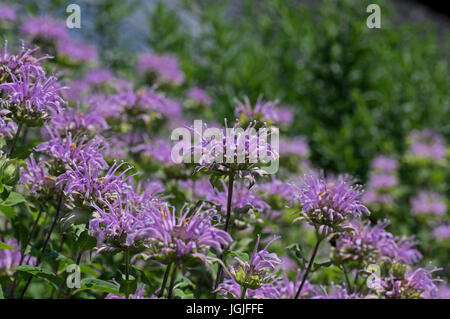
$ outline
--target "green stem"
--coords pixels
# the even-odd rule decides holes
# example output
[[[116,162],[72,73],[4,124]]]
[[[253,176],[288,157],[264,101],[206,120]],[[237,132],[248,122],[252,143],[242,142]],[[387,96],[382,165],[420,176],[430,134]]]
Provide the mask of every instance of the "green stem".
[[[307,277],[310,271],[315,258],[320,244],[322,240],[322,237],[318,236],[318,238],[316,244],[314,248],[313,253],[309,262],[306,270],[304,274],[300,285],[298,289],[294,299],[298,299]]]
[[[23,118],[22,117],[19,121],[19,122],[16,133],[13,139],[10,150],[8,156],[8,157],[12,157],[11,156],[14,151],[16,147],[17,141],[19,137],[21,130],[23,126],[24,122]]]
[[[349,279],[348,274],[344,265],[343,263],[342,266],[342,270],[344,274],[345,278],[348,288],[348,292],[351,294],[353,290],[352,286]]]
[[[242,287],[241,290],[241,299],[245,299],[245,297],[247,289],[246,287]]]
[[[126,249],[125,252],[125,279],[128,286],[129,276],[129,272],[130,256],[129,249]],[[127,285],[126,295],[126,299],[129,299],[129,294],[128,287]]]
[[[162,297],[167,283],[168,278],[172,264],[173,263],[169,263],[166,268],[163,279],[162,284],[160,290],[159,294],[158,292],[158,297]]]
[[[60,211],[62,206],[63,198],[63,191],[61,191],[59,195],[59,197],[54,219],[43,246],[41,250],[40,254],[36,262],[36,265],[39,266],[42,260],[42,256],[50,240],[51,235],[59,218]],[[21,298],[22,300],[24,296],[34,276],[35,275],[31,275],[28,280],[21,294],[20,300]]]
[[[179,264],[175,264],[172,271],[170,284],[169,287],[167,298],[170,299],[172,299],[172,295],[175,281],[178,265]]]
[[[229,177],[228,183],[227,210],[226,219],[224,229],[225,232],[228,232],[228,229],[231,217],[232,201],[233,188],[234,180],[234,171],[231,171]],[[214,290],[213,297],[215,300],[216,296],[216,291],[219,284],[222,279],[223,275],[223,269],[221,264],[219,264],[217,274],[216,280],[214,286]],[[222,262],[224,258],[223,253],[220,255],[220,259]]]
[[[19,263],[19,267],[23,262],[25,258],[25,253],[26,249],[30,242],[33,234],[41,217],[42,211],[39,207],[39,212],[37,217],[33,224],[32,228],[21,250],[21,257]],[[10,294],[11,297],[14,298],[15,289],[17,284],[18,277],[16,272],[14,276],[14,280],[11,287]]]

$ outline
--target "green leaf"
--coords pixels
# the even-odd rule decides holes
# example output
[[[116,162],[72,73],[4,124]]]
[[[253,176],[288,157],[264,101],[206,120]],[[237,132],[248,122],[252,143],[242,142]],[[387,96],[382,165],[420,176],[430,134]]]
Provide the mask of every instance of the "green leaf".
[[[99,273],[93,269],[90,265],[80,265],[80,268],[81,272],[90,276],[98,277],[99,275]]]
[[[11,221],[15,218],[17,214],[13,208],[8,206],[0,205],[0,209],[7,218]]]
[[[4,299],[3,290],[2,291],[2,286],[0,283],[0,299]]]
[[[51,284],[56,288],[57,288],[61,285],[62,279],[58,277],[52,272],[43,268],[34,266],[26,265],[16,266],[15,270],[28,273],[40,278],[41,278],[47,281]]]
[[[2,242],[0,242],[0,249],[12,249],[15,247],[6,244]]]
[[[330,260],[320,263],[314,263],[313,267],[312,268],[312,272],[314,272],[318,270],[323,267],[328,267],[332,265],[332,261]]]
[[[86,278],[81,281],[81,288],[77,289],[74,293],[75,294],[80,291],[87,290],[95,290],[113,294],[122,295],[119,291],[119,287],[113,283],[102,280],[95,278]]]
[[[231,251],[229,250],[224,252],[224,255],[228,255],[234,257],[236,257],[240,259],[245,262],[247,262],[249,261],[249,257],[247,253],[241,252]]]
[[[25,201],[25,199],[20,193],[14,192],[10,192],[10,193],[6,200],[1,203],[2,205],[7,206],[13,206],[21,203]]]
[[[300,264],[304,266],[307,261],[308,261],[304,254],[300,244],[296,243],[297,244],[292,244],[286,247],[286,249],[288,253],[289,256],[296,258],[296,259]]]

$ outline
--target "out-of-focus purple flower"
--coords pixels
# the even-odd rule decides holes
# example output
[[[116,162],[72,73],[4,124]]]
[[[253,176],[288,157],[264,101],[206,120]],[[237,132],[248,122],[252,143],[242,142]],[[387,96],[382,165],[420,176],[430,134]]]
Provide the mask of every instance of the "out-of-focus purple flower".
[[[280,142],[280,155],[283,156],[291,156],[308,157],[310,152],[310,149],[308,144],[305,138],[303,137],[298,136],[289,140],[285,139],[281,139]]]
[[[378,155],[380,156],[375,157],[372,162],[371,165],[371,169],[378,172],[386,173],[390,173],[396,169],[398,165],[398,164],[397,160],[391,157],[383,155]]]
[[[180,263],[186,266],[193,266],[206,263],[208,251],[213,248],[219,253],[232,242],[231,236],[226,232],[217,228],[212,224],[212,220],[215,215],[215,210],[204,210],[202,205],[191,215],[189,209],[185,209],[180,212],[180,216],[177,216],[175,208],[162,204],[154,212],[154,219],[152,224],[135,235],[136,240],[142,238],[146,240],[147,247],[151,249],[153,257],[167,264],[171,262]]]
[[[441,299],[450,299],[450,286],[447,285],[449,284],[441,284],[438,288],[438,290],[436,298]]]
[[[24,120],[29,125],[34,125],[46,119],[49,115],[50,111],[59,112],[66,102],[60,97],[59,93],[62,89],[56,82],[54,77],[45,78],[41,75],[37,75],[33,73],[32,69],[28,68],[20,73],[17,77],[11,73],[12,82],[0,84],[0,90],[5,96],[1,102],[2,106],[10,111],[15,118]]]
[[[82,134],[86,133],[93,134],[99,133],[104,130],[108,129],[109,127],[107,123],[103,117],[93,108],[89,108],[83,109],[79,106],[76,108],[66,108],[61,112],[53,113],[51,117],[51,123],[52,127],[62,133],[69,131],[73,134]]]
[[[205,91],[198,87],[192,87],[187,91],[187,95],[188,99],[194,103],[194,104],[206,106],[211,106],[212,102],[211,98]]]
[[[391,272],[389,275],[381,280],[381,288],[376,292],[385,298],[400,299],[436,298],[438,290],[436,283],[441,280],[432,278],[432,273],[439,270],[438,268],[430,269],[426,268],[408,269],[405,273],[403,278],[400,278]]]
[[[16,19],[16,12],[15,7],[4,3],[0,4],[0,22],[8,22],[10,23],[15,21]]]
[[[8,245],[14,247],[10,249],[0,249],[0,273],[5,271],[8,275],[12,275],[14,272],[14,268],[19,265],[22,256],[20,246],[16,239],[11,238],[3,242]],[[36,265],[36,259],[30,255],[26,255],[23,260],[22,265]]]
[[[29,17],[24,23],[21,28],[21,32],[36,40],[37,39],[41,39],[47,41],[54,41],[52,42],[64,41],[68,39],[68,34],[65,25],[63,21],[58,21],[54,19],[50,16],[46,15],[41,17]]]
[[[388,189],[394,187],[398,185],[398,180],[396,176],[384,174],[379,174],[381,175],[376,175],[372,176],[368,183],[368,188],[379,189]]]
[[[282,279],[276,280],[270,283],[261,285],[261,287],[256,289],[247,289],[245,297],[247,299],[293,299],[300,284],[300,280],[293,282],[289,280],[285,275]],[[226,299],[229,295],[237,299],[241,297],[242,290],[239,284],[232,279],[226,279],[220,286],[220,292]],[[310,284],[309,281],[305,281],[300,298],[307,298],[315,294],[315,287]]]
[[[430,215],[443,216],[447,213],[447,208],[443,197],[437,193],[426,191],[420,191],[419,194],[412,198],[411,201],[412,211],[414,215]]]
[[[369,263],[374,263],[384,261],[391,262],[400,262],[410,264],[418,261],[422,256],[414,247],[416,242],[409,238],[396,238],[389,232],[384,229],[390,224],[387,220],[379,222],[372,227],[369,222],[364,222],[356,220],[351,222],[353,230],[352,234],[341,234],[336,243],[334,254],[336,258],[342,261],[350,260],[359,262],[359,264]]]
[[[3,137],[12,138],[15,133],[17,129],[17,124],[9,119],[0,115],[0,137]]]
[[[433,236],[439,241],[445,241],[450,239],[450,225],[443,224],[436,227],[433,232]]]
[[[171,150],[172,152],[171,146],[168,141],[161,139],[154,139],[153,143],[149,144],[139,144],[131,150],[136,153],[142,152],[142,155],[149,157],[154,161],[160,162],[168,165],[172,163]]]
[[[154,296],[149,297],[151,298],[144,297],[143,295],[145,291],[145,286],[146,285],[142,284],[138,286],[135,293],[128,296],[128,299],[156,299],[156,297]],[[104,298],[107,299],[124,299],[127,297],[120,295],[118,295],[110,293]],[[120,286],[117,282],[116,284],[119,286]]]
[[[359,217],[363,214],[370,215],[369,210],[361,203],[360,199],[362,191],[360,185],[352,186],[353,182],[345,177],[329,180],[321,177],[317,178],[311,175],[306,175],[302,183],[296,187],[296,193],[293,198],[299,202],[302,209],[301,216],[293,221],[304,219],[309,223],[314,226],[319,233],[324,236],[332,232],[340,232],[343,225],[350,217]]]
[[[370,178],[367,184],[367,189],[363,196],[363,202],[371,205],[388,204],[393,204],[395,200],[392,190],[398,185],[398,179],[395,171],[398,164],[394,158],[383,155],[379,155],[373,159],[371,165]]]
[[[138,72],[142,74],[149,73],[156,75],[158,81],[175,85],[179,85],[183,83],[185,79],[185,76],[181,69],[175,56],[169,55],[160,55],[152,53],[143,53],[138,56]]]
[[[32,154],[26,162],[25,167],[21,167],[20,182],[24,184],[27,189],[31,192],[31,194],[37,197],[50,197],[55,194],[56,186],[56,178],[50,174],[45,161],[36,161],[33,155]]]
[[[352,299],[359,298],[354,294],[349,294],[346,289],[342,286],[331,283],[330,288],[328,291],[325,287],[321,287],[322,291],[321,294],[319,291],[317,294],[313,299]]]
[[[107,83],[113,79],[113,75],[111,71],[108,69],[92,69],[88,71],[87,71],[84,77],[84,81],[92,85],[98,85],[103,83]]]
[[[235,116],[239,118],[244,124],[250,122],[254,120],[264,122],[268,122],[276,124],[290,124],[293,118],[292,113],[289,109],[285,107],[281,108],[277,108],[278,101],[266,102],[262,102],[262,95],[260,95],[255,103],[253,107],[248,97],[244,97],[244,101],[242,102],[236,99],[235,101],[237,105],[235,109]]]
[[[445,159],[447,152],[445,141],[443,137],[437,133],[429,129],[425,129],[420,131],[413,131],[410,135],[411,145],[409,151],[409,155],[413,157],[424,158],[433,161],[439,161]]]
[[[250,205],[262,213],[265,210],[270,208],[268,204],[259,196],[255,190],[249,188],[242,183],[236,183],[234,186],[232,201],[232,205],[233,209],[238,209],[243,208],[248,205]],[[228,189],[225,183],[222,179],[221,181],[224,191],[220,191],[216,189],[208,194],[207,199],[212,202],[221,206],[223,211],[225,211],[227,207]]]
[[[57,48],[58,54],[67,56],[71,60],[78,62],[96,61],[98,58],[98,54],[96,48],[93,46],[80,43],[74,42],[70,40],[58,41]]]
[[[181,189],[186,190],[190,192],[194,200],[201,199],[205,199],[214,194],[214,190],[211,184],[207,178],[201,178],[197,180],[190,179],[186,180],[181,180],[177,181],[177,182]]]

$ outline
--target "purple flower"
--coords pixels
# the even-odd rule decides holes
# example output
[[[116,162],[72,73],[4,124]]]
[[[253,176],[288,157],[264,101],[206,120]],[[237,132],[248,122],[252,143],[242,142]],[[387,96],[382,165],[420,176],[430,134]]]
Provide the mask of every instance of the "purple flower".
[[[441,284],[438,288],[437,296],[435,296],[439,299],[450,299],[450,286],[447,285],[449,284]]]
[[[32,154],[26,162],[26,167],[21,167],[20,180],[29,191],[33,195],[37,197],[49,198],[54,196],[56,188],[56,178],[50,174],[47,166],[45,161],[41,160],[37,162]]]
[[[246,299],[293,299],[300,284],[300,280],[293,282],[288,279],[286,275],[281,279],[279,279],[267,284],[263,284],[260,288],[247,290],[245,295]],[[220,292],[225,298],[230,295],[236,299],[241,297],[241,286],[237,282],[232,279],[226,279],[220,286]],[[302,290],[301,298],[308,298],[311,294],[315,294],[315,287],[311,285],[308,281],[306,281]]]
[[[145,286],[144,284],[140,284],[135,293],[128,296],[128,299],[156,299],[156,297],[154,296],[149,297],[151,298],[147,298],[143,296],[145,291]],[[125,299],[125,296],[109,293],[105,298],[106,299]],[[120,287],[120,284],[119,284],[115,282],[116,285]]]
[[[371,164],[371,169],[378,172],[387,173],[391,173],[391,172],[396,170],[398,164],[397,160],[391,157],[383,155],[379,155],[374,159],[373,160]]]
[[[281,261],[275,253],[269,253],[268,248],[273,241],[278,239],[280,237],[275,237],[271,240],[268,243],[263,250],[258,251],[258,248],[260,240],[260,236],[258,235],[251,259],[246,261],[238,257],[232,259],[236,266],[231,265],[229,271],[233,285],[236,282],[241,288],[254,290],[260,288],[264,285],[272,282],[276,279],[273,273],[281,263]],[[227,282],[219,285],[218,289],[226,291],[229,289]]]
[[[280,142],[280,155],[283,156],[291,156],[308,157],[310,152],[310,149],[308,144],[305,138],[303,137],[298,136],[289,140],[285,139],[281,139]]]
[[[421,131],[413,131],[410,135],[411,145],[409,151],[409,155],[413,157],[427,159],[433,161],[440,161],[446,158],[447,152],[445,141],[443,137],[437,133],[429,129],[425,129]]]
[[[381,175],[376,175],[372,176],[368,183],[368,189],[376,189],[378,190],[383,189],[387,189],[392,188],[398,185],[398,180],[396,176],[384,174],[379,174]]]
[[[172,164],[172,160],[171,153],[172,150],[170,144],[166,141],[162,139],[154,139],[153,143],[149,144],[140,144],[133,148],[132,147],[132,152],[138,153],[142,151],[142,155],[146,156],[151,158],[151,160],[159,162],[168,165]]]
[[[194,141],[197,136],[200,142],[193,146],[192,151],[194,158],[194,162],[199,163],[194,172],[203,171],[210,173],[226,174],[233,172],[239,176],[248,178],[250,182],[250,186],[254,184],[254,175],[263,175],[267,173],[261,165],[263,163],[273,162],[278,160],[279,156],[277,150],[268,142],[268,138],[271,134],[271,130],[264,127],[256,131],[256,122],[253,122],[244,130],[238,128],[239,122],[236,122],[233,128],[226,127],[222,130],[214,127],[215,132],[210,132],[211,136],[206,137],[208,129],[203,134],[192,129],[195,136]],[[226,120],[224,125],[227,126]]]
[[[67,56],[71,60],[78,62],[96,61],[98,58],[98,54],[96,48],[93,46],[74,42],[70,40],[58,41],[57,48],[58,54]]]
[[[322,293],[318,293],[313,299],[352,299],[359,298],[354,294],[349,294],[345,288],[343,286],[334,284],[335,283],[331,283],[331,286],[328,292],[325,287],[321,287],[322,289]]]
[[[98,246],[102,246],[98,251],[106,250],[110,251],[131,249],[132,250],[139,250],[144,248],[144,242],[145,238],[138,238],[140,232],[148,227],[150,227],[154,218],[152,210],[147,207],[140,209],[140,206],[135,206],[128,193],[123,201],[120,196],[113,202],[105,200],[101,200],[102,208],[95,203],[91,204],[97,211],[93,213],[93,217],[88,224],[92,235],[97,238]]]
[[[0,4],[0,22],[14,22],[16,19],[16,14],[15,7],[7,4]]]
[[[359,217],[363,214],[370,215],[369,210],[360,202],[361,192],[361,185],[352,186],[353,182],[347,178],[327,179],[321,177],[317,178],[310,175],[306,175],[302,184],[296,187],[296,193],[293,198],[299,202],[302,210],[301,215],[293,221],[304,219],[309,223],[315,227],[318,232],[324,236],[332,232],[342,231],[343,223],[347,222],[350,217]]]
[[[138,56],[138,72],[142,74],[148,73],[152,73],[156,76],[158,81],[165,83],[176,85],[179,85],[183,83],[185,79],[185,75],[180,68],[177,60],[175,56],[169,55],[161,55],[150,53],[143,53]]]
[[[413,198],[411,200],[412,211],[414,215],[428,215],[443,216],[447,213],[447,208],[443,197],[437,193],[426,191],[422,191]]]
[[[376,292],[385,298],[400,299],[434,298],[438,297],[437,296],[438,289],[435,283],[441,280],[432,278],[432,273],[440,269],[416,268],[418,269],[407,269],[402,278],[390,272],[388,276],[381,279],[381,288]]]
[[[242,102],[236,99],[235,101],[237,105],[235,109],[235,116],[241,119],[242,123],[247,123],[254,120],[262,122],[274,123],[281,124],[291,124],[293,116],[291,110],[285,107],[281,108],[277,108],[278,101],[268,102],[262,102],[262,95],[260,95],[257,100],[253,107],[248,97],[244,97],[244,101]]]
[[[38,152],[42,152],[52,159],[52,160],[56,169],[60,164],[64,169],[75,166],[79,163],[89,162],[91,166],[97,166],[103,169],[107,167],[107,165],[101,153],[103,146],[103,140],[101,137],[97,137],[89,139],[85,136],[82,136],[76,139],[72,138],[72,134],[68,131],[64,137],[59,131],[55,130],[49,126],[46,128],[50,138],[49,140],[38,145],[35,149]]]
[[[15,267],[19,266],[21,259],[21,251],[20,246],[16,239],[11,238],[3,242],[8,245],[14,247],[10,249],[0,249],[0,274],[5,271],[10,277],[13,273]],[[29,255],[25,255],[22,265],[35,265],[36,259]]]
[[[214,248],[218,254],[233,241],[231,236],[224,231],[219,229],[212,225],[212,221],[215,215],[215,211],[210,209],[204,210],[202,205],[191,214],[189,209],[183,208],[178,217],[175,209],[165,204],[161,204],[152,209],[153,213],[153,223],[146,228],[135,234],[135,239],[145,239],[145,245],[152,251],[151,256],[166,264],[173,262],[189,266],[195,266],[207,262],[207,254],[210,248]]]
[[[268,204],[262,200],[262,198],[257,194],[255,190],[249,188],[242,183],[235,183],[233,193],[232,201],[232,205],[233,209],[239,209],[243,208],[248,205],[250,205],[256,209],[261,212],[270,208]],[[223,211],[225,212],[227,207],[228,190],[224,181],[222,179],[221,181],[224,191],[222,192],[216,189],[208,193],[207,200],[221,206]]]
[[[291,184],[280,180],[275,178],[273,178],[270,182],[266,183],[262,183],[258,185],[258,190],[262,192],[264,197],[269,196],[278,196],[286,200],[291,201],[294,195],[295,187]]]
[[[181,180],[176,181],[181,189],[189,191],[192,197],[192,201],[195,201],[201,199],[205,199],[214,194],[214,190],[211,184],[208,179],[203,177],[197,180],[193,179]]]
[[[211,106],[212,102],[211,98],[205,91],[200,88],[196,87],[191,87],[187,92],[187,96],[190,101],[195,104],[206,106]]]
[[[443,224],[436,227],[433,232],[433,236],[439,241],[445,241],[450,239],[450,225]]]
[[[68,34],[64,22],[55,20],[50,16],[44,16],[40,17],[29,17],[21,27],[21,32],[36,40],[37,39],[42,39],[42,40],[55,42],[62,41],[66,41],[68,38]]]
[[[8,54],[7,49],[7,41],[6,39],[3,51],[0,55],[0,72],[9,74],[12,73],[18,75],[27,70],[32,71],[35,75],[44,76],[44,71],[39,62],[45,59],[49,56],[44,56],[40,58],[36,58],[31,55],[36,52],[39,48],[31,49],[25,49],[23,46],[17,55],[12,55]]]
[[[62,88],[56,83],[56,79],[52,77],[46,79],[41,75],[32,73],[34,69],[26,68],[17,76],[11,73],[12,82],[0,84],[0,89],[6,96],[2,99],[1,104],[12,113],[15,118],[23,120],[28,124],[33,126],[45,120],[49,115],[50,111],[59,112],[66,102],[58,95]]]
[[[335,251],[333,253],[335,257],[338,261],[357,261],[359,265],[367,263],[374,263],[382,261],[392,262],[399,262],[409,264],[416,262],[422,257],[418,250],[413,248],[416,243],[412,238],[396,238],[389,232],[384,229],[390,224],[387,220],[379,222],[372,227],[369,222],[365,222],[354,220],[351,224],[353,230],[352,234],[341,234],[336,243]]]
[[[124,163],[118,164],[115,162],[106,172],[102,172],[102,170],[98,165],[94,165],[90,162],[86,161],[77,165],[73,168],[66,171],[58,177],[56,185],[65,192],[66,195],[75,203],[83,207],[85,203],[97,203],[98,206],[101,201],[106,201],[113,202],[121,196],[131,191],[131,188],[127,182],[133,175],[125,176],[131,167],[124,169],[122,167]],[[118,173],[119,169],[123,171]]]
[[[15,133],[17,129],[17,124],[6,117],[4,117],[0,115],[0,137],[4,137],[4,136],[8,138],[12,138]],[[8,112],[10,111],[5,110]]]
[[[55,129],[62,133],[68,131],[74,134],[82,134],[86,133],[95,134],[105,130],[109,128],[108,124],[103,117],[98,113],[94,107],[83,109],[79,106],[76,108],[66,108],[61,112],[53,113],[51,117],[51,126]]]
[[[111,71],[107,69],[92,69],[88,71],[87,71],[84,77],[84,81],[92,85],[97,85],[105,83],[107,83],[113,79],[113,75]]]

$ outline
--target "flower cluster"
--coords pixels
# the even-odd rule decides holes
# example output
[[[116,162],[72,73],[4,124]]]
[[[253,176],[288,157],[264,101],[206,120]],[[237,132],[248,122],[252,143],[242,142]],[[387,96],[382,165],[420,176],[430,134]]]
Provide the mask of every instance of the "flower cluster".
[[[398,179],[396,175],[396,169],[399,163],[394,158],[383,155],[379,155],[373,160],[371,166],[370,178],[367,185],[367,189],[363,197],[364,202],[371,205],[384,204],[393,204],[394,201],[393,190],[398,184]]]
[[[294,196],[294,200],[299,202],[301,209],[300,216],[293,221],[301,220],[305,220],[314,227],[320,236],[325,236],[334,232],[341,232],[346,230],[345,225],[349,218],[353,217],[357,218],[363,214],[370,215],[369,211],[361,202],[361,185],[352,186],[352,181],[347,178],[330,179],[320,178],[316,178],[311,175],[305,176],[302,184],[296,187],[296,192]]]

